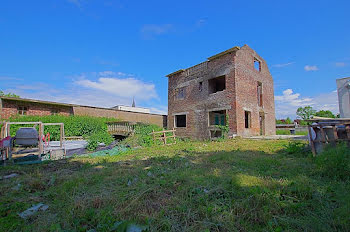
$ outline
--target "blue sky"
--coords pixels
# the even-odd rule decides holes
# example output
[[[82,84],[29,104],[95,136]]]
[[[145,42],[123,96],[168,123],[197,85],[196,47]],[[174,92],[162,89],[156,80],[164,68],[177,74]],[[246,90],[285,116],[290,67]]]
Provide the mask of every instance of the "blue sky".
[[[153,112],[167,112],[167,80],[166,75],[181,68],[185,68],[203,61],[210,56],[232,47],[247,44],[254,49],[267,61],[275,82],[276,116],[280,118],[288,116],[295,117],[295,111],[298,106],[311,105],[317,109],[329,109],[338,113],[336,86],[335,79],[350,76],[350,23],[348,15],[350,8],[350,1],[298,1],[256,0],[245,1],[151,1],[95,0],[57,0],[29,1],[3,0],[0,4],[0,89],[18,94],[24,97],[106,107],[122,104],[130,105],[134,95],[137,105],[152,108]]]

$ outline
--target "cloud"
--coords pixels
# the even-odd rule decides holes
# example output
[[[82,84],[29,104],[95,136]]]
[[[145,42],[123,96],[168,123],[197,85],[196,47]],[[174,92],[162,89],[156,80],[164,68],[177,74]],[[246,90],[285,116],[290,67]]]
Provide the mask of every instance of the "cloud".
[[[131,74],[121,72],[105,71],[92,73],[85,73],[71,77],[67,82],[62,82],[60,86],[55,86],[49,83],[37,83],[29,85],[25,82],[12,84],[10,88],[0,89],[6,92],[12,92],[24,98],[28,98],[42,100],[74,104],[109,108],[116,105],[131,105],[133,97],[135,97],[136,105],[142,107],[150,108],[152,113],[163,113],[167,112],[167,107],[162,104],[160,99],[157,94],[155,85],[151,83],[147,83],[137,78]]]
[[[337,67],[345,67],[346,65],[346,63],[344,62],[336,62],[335,65]]]
[[[140,99],[148,100],[158,97],[156,93],[154,84],[145,83],[135,78],[131,77],[124,78],[114,77],[113,73],[107,71],[102,73],[102,77],[99,77],[97,81],[93,81],[88,79],[82,79],[74,82],[78,85],[90,89],[98,90],[104,92],[117,96],[130,98],[134,96]],[[119,76],[116,72],[114,76]]]
[[[287,117],[296,118],[296,111],[298,107],[312,106],[316,110],[329,110],[334,113],[338,113],[338,102],[337,91],[333,91],[328,93],[324,93],[317,95],[313,97],[303,97],[298,93],[294,93],[292,89],[284,90],[282,95],[275,95],[276,115],[277,118],[283,118]]]
[[[146,24],[148,25],[143,25],[143,27],[141,29],[141,33],[144,39],[153,39],[157,36],[168,33],[169,32],[174,29],[172,24],[164,24],[160,25],[154,24]]]
[[[287,89],[283,91],[283,95],[281,96],[275,96],[275,100],[278,101],[289,104],[289,105],[294,106],[305,106],[310,104],[312,100],[311,98],[301,98],[299,93],[293,93],[293,90],[291,89]]]
[[[168,113],[168,108],[169,107],[160,105],[156,107],[151,107],[151,109],[150,107],[151,113],[158,114],[167,115]]]
[[[196,26],[199,27],[200,27],[204,26],[207,22],[207,18],[202,18],[200,19],[196,22]]]
[[[24,79],[20,78],[12,77],[4,76],[0,76],[0,81],[21,81]]]
[[[305,71],[315,71],[319,70],[317,66],[316,65],[310,66],[312,65],[306,65],[304,68]]]
[[[79,8],[81,8],[82,4],[83,1],[81,0],[67,0],[68,2],[73,4],[77,6]]]
[[[113,60],[106,60],[98,58],[97,63],[101,65],[116,67],[119,66],[119,63]]]
[[[287,62],[289,63],[285,63],[272,65],[272,67],[280,68],[288,66],[293,64],[296,62]]]

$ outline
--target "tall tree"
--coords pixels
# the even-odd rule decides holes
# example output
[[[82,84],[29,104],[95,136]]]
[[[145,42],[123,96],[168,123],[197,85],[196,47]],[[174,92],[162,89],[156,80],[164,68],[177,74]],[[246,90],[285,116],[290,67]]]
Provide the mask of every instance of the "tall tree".
[[[309,119],[316,114],[316,111],[310,106],[306,106],[304,107],[300,107],[298,108],[296,113],[298,117],[304,120],[308,120]]]
[[[330,118],[336,118],[336,117],[331,111],[327,110],[321,110],[317,112],[316,112],[315,116]]]

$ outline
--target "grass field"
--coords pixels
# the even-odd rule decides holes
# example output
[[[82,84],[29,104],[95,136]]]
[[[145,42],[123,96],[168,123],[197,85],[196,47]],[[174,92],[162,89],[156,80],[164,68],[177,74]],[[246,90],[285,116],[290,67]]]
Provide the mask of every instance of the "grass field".
[[[290,131],[288,130],[276,130],[276,135],[290,135]],[[297,131],[296,130],[295,135],[308,135],[308,132],[306,131]]]
[[[289,154],[286,149],[287,141],[265,141],[235,139],[221,142],[181,142],[172,146],[156,146],[129,151],[118,156],[91,158],[75,158],[28,166],[8,166],[0,168],[0,176],[16,172],[20,176],[0,181],[0,231],[110,231],[116,222],[125,220],[148,226],[150,231],[347,231],[350,227],[350,185],[348,181],[337,180],[321,176],[313,159],[307,152]],[[27,220],[21,219],[17,214],[40,202],[47,204],[50,208]]]

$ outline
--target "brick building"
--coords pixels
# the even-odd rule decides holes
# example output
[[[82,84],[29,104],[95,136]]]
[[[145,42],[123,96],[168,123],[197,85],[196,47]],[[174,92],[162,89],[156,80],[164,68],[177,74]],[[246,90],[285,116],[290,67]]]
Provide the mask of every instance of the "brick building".
[[[0,119],[7,119],[12,116],[21,115],[36,115],[41,116],[58,114],[67,116],[72,115],[84,115],[98,117],[107,117],[116,118],[127,121],[132,122],[138,122],[158,125],[162,127],[166,127],[167,119],[167,115],[162,115],[149,113],[135,112],[115,109],[113,108],[106,108],[87,106],[54,102],[20,98],[4,97],[0,97]]]
[[[202,139],[220,137],[222,132],[216,125],[229,125],[229,135],[249,136],[258,135],[271,135],[275,134],[275,118],[274,99],[273,80],[266,63],[255,51],[245,44],[243,47],[235,47],[210,57],[204,62],[189,68],[179,70],[168,75],[168,128],[176,128],[178,136]]]

